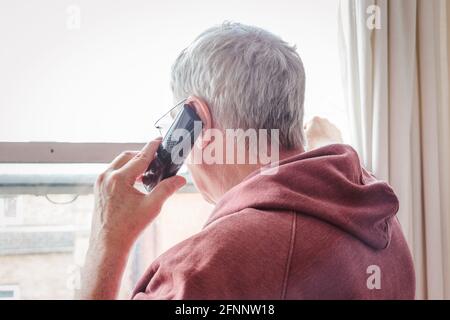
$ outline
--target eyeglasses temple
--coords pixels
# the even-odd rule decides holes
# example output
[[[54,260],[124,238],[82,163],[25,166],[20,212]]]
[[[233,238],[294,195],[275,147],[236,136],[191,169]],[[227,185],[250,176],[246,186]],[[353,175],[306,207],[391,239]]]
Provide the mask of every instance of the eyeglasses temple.
[[[160,129],[158,125],[157,126],[158,122],[159,122],[165,117],[169,114],[175,109],[185,102],[187,100],[186,98],[180,101],[172,108],[158,119],[154,124],[154,126],[156,129]]]

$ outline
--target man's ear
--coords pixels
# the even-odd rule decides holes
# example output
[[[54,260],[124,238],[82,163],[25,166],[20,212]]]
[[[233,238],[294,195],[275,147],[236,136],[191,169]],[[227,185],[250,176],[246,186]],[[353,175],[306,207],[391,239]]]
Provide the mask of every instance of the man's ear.
[[[203,130],[201,139],[200,144],[201,149],[203,149],[210,143],[212,139],[211,135],[212,121],[212,116],[208,104],[202,99],[198,97],[194,96],[189,96],[186,101],[186,104],[189,104],[195,111],[202,121],[203,125]]]

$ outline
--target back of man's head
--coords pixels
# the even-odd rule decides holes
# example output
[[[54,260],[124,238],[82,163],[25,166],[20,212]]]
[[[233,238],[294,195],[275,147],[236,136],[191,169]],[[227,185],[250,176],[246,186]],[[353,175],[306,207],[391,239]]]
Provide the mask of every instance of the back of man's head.
[[[280,147],[288,149],[300,148],[304,145],[303,122],[303,111],[305,84],[305,75],[302,61],[295,49],[280,38],[260,28],[236,23],[225,23],[205,31],[187,48],[178,57],[172,68],[172,89],[175,98],[180,100],[191,95],[197,96],[205,100],[210,107],[214,123],[222,129],[279,129],[279,139]]]

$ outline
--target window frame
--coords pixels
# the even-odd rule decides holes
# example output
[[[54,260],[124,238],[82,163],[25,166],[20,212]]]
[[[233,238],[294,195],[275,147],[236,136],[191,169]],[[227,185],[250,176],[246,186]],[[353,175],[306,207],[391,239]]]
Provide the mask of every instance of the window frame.
[[[139,150],[146,144],[142,143],[110,143],[88,142],[73,143],[71,142],[0,142],[0,163],[109,163],[120,153],[127,150]]]
[[[0,142],[0,164],[96,164],[105,164],[109,163],[123,151],[132,150],[140,150],[146,143],[121,143],[97,142]],[[87,175],[74,174],[60,175],[58,178],[53,176],[47,179],[45,175],[20,175],[0,174],[0,195],[11,195],[30,194],[37,195],[60,194],[75,194],[84,195],[93,193],[93,187],[97,177],[97,174],[85,174]],[[177,192],[190,193],[198,192],[192,182],[189,175],[185,174],[180,174],[187,179],[187,185]]]

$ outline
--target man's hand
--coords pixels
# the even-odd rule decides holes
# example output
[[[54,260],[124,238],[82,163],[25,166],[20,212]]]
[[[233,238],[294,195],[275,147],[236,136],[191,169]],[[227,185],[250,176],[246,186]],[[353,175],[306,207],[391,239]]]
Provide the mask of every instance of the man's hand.
[[[343,143],[342,135],[339,129],[327,119],[318,117],[315,117],[307,123],[306,123],[304,127],[307,143],[307,149],[308,151],[330,144],[339,143]]]
[[[139,179],[153,159],[161,140],[157,139],[149,143],[139,152],[132,151],[123,153],[114,160],[106,171],[99,176],[94,188],[95,202],[95,209],[93,215],[90,243],[85,265],[82,271],[81,280],[81,289],[77,296],[87,299],[112,299],[116,297],[129,252],[135,240],[148,224],[152,222],[159,213],[165,201],[187,182],[184,178],[177,176],[161,181],[150,194],[139,192],[134,186],[135,182]]]
[[[150,194],[145,194],[137,190],[134,186],[136,180],[140,178],[152,160],[161,141],[157,139],[149,143],[139,152],[125,152],[120,155],[112,162],[107,170],[98,177],[94,190],[95,198],[95,209],[92,224],[92,241],[101,239],[114,246],[118,245],[130,247],[141,232],[159,213],[164,202],[186,182],[184,178],[177,176],[161,181]]]

